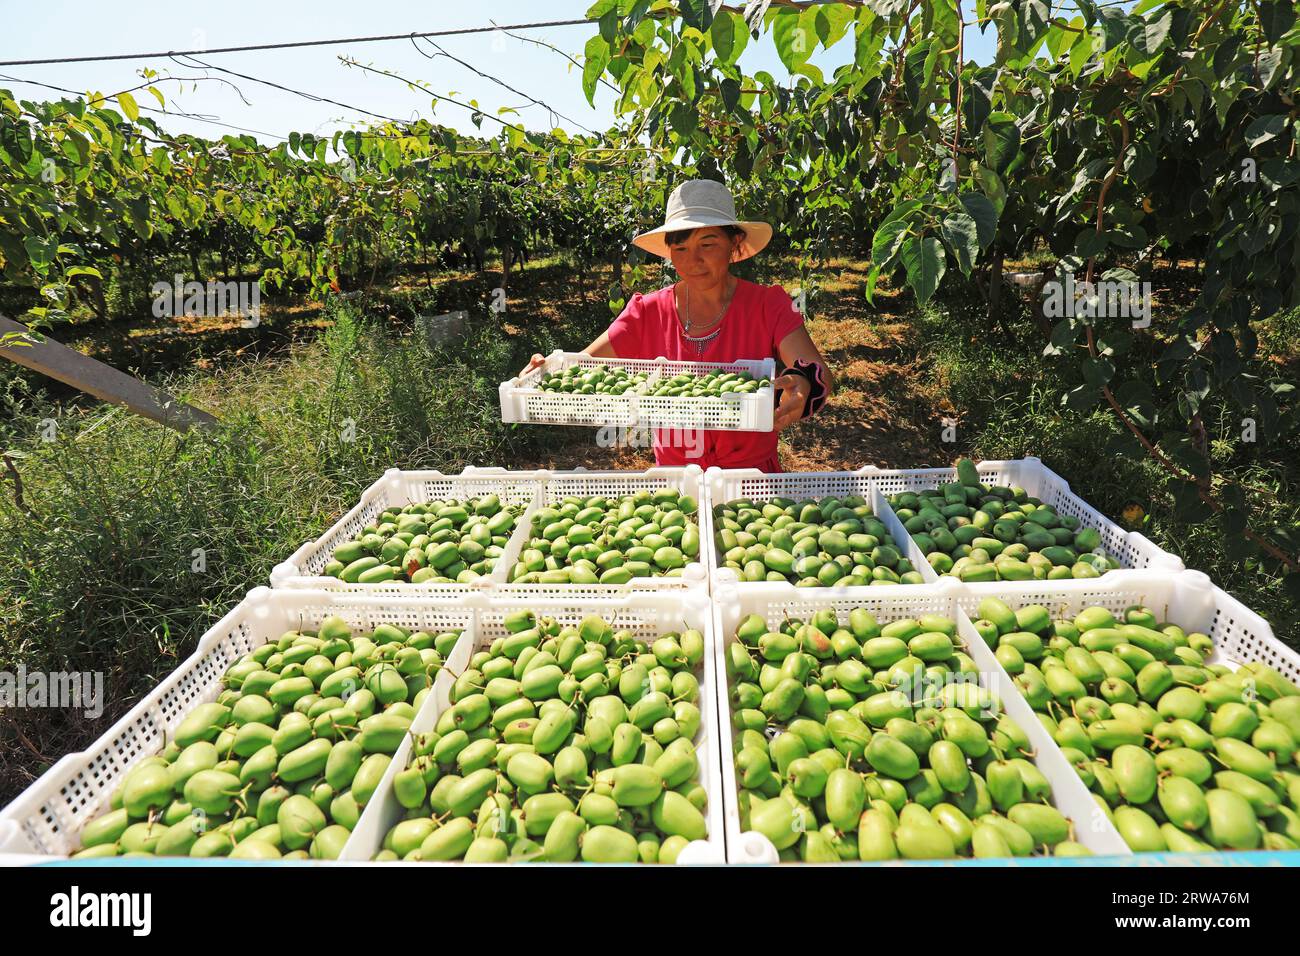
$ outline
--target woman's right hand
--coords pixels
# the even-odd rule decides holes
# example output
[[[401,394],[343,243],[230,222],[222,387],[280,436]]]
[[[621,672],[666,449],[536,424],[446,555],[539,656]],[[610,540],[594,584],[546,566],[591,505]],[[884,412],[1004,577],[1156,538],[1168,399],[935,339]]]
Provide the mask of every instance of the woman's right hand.
[[[534,353],[527,366],[519,372],[517,377],[521,378],[537,368],[545,364],[546,357],[539,353]]]

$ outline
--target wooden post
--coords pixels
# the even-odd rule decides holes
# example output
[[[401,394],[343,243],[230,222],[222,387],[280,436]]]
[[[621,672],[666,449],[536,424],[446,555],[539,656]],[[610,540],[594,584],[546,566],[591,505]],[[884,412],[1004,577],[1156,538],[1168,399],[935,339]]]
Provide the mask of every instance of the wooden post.
[[[24,344],[11,344],[0,348],[0,356],[62,382],[102,400],[125,406],[132,411],[180,432],[193,427],[209,428],[220,423],[214,416],[181,402],[168,394],[114,368],[67,347],[45,336],[41,336],[39,341],[26,340]],[[28,337],[36,334],[25,326],[0,314],[0,337],[10,333],[21,333]]]

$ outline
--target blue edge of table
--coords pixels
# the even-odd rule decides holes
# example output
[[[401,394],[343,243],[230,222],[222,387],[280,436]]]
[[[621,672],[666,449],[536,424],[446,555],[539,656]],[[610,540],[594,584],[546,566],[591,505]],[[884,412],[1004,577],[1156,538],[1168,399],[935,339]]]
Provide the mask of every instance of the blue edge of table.
[[[1085,866],[1144,867],[1300,867],[1300,851],[1252,851],[1248,852],[1186,853],[1146,853],[1129,856],[1094,857],[1033,857],[1002,860],[951,860],[917,861],[858,865],[962,867],[996,866],[1001,867],[1074,867]],[[62,860],[38,865],[100,867],[129,866],[173,866],[246,865],[250,866],[273,865],[318,866],[320,861],[243,861],[219,859],[205,860],[178,858],[148,860],[142,859],[128,860]]]

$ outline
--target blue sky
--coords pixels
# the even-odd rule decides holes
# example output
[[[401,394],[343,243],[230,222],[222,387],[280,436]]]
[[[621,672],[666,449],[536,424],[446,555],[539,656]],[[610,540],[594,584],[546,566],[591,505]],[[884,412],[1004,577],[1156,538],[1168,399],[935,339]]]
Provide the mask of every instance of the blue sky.
[[[10,5],[4,12],[6,30],[0,38],[0,60],[201,48],[443,29],[582,17],[591,0],[479,0],[473,3],[418,3],[401,0],[278,2],[274,0],[185,0],[137,0],[129,4],[96,4],[48,0]],[[469,111],[444,103],[431,111],[430,97],[397,81],[342,65],[340,55],[426,83],[435,91],[477,101],[486,113],[505,105],[520,108],[520,115],[504,117],[532,129],[550,128],[548,112],[444,57],[426,59],[406,40],[278,51],[213,54],[210,63],[392,117],[430,119],[472,133]],[[613,94],[601,86],[593,109],[582,94],[579,71],[555,52],[508,37],[482,34],[436,40],[444,50],[542,101],[570,118],[557,124],[573,132],[581,125],[602,131],[613,122]],[[368,121],[365,115],[328,103],[318,103],[247,80],[228,78],[239,90],[222,81],[161,82],[169,106],[281,137],[293,130],[323,134]],[[1,74],[77,90],[113,93],[141,83],[137,71],[146,66],[171,75],[195,77],[202,71],[180,68],[164,56],[149,60],[0,68]],[[595,29],[580,25],[526,32],[577,57]],[[775,53],[769,34],[748,46],[740,61],[747,71],[766,69],[782,80],[787,75]],[[993,58],[993,33],[967,27],[966,56],[984,64]],[[152,114],[167,129],[212,136],[227,132],[220,127]],[[827,72],[852,56],[852,42],[844,41],[812,59]],[[0,84],[24,98],[58,98],[59,94],[0,78]],[[158,105],[142,90],[137,99],[141,106]],[[482,131],[492,133],[495,124],[485,120]]]

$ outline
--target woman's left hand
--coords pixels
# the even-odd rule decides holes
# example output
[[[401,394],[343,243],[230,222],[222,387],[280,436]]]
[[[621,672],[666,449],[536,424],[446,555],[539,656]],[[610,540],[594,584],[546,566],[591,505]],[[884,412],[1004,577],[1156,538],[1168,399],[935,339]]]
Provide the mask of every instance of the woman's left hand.
[[[803,375],[790,374],[777,377],[772,383],[773,387],[780,391],[780,401],[774,412],[773,429],[778,432],[798,421],[802,416],[812,386]]]

